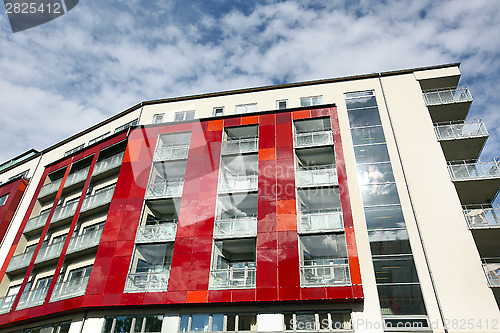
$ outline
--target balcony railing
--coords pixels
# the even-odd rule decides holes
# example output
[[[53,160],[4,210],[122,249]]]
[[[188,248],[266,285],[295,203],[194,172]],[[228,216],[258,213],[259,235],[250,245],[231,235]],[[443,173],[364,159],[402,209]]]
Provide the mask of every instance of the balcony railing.
[[[81,212],[84,212],[98,207],[107,204],[111,202],[115,187],[111,187],[111,188],[104,190],[103,191],[93,195],[85,197],[85,198],[82,205]]]
[[[99,243],[103,230],[102,228],[76,236],[73,236],[70,241],[68,248],[67,253],[72,253],[80,251],[94,247],[99,245]]]
[[[135,242],[137,243],[160,242],[172,241],[175,240],[177,225],[177,220],[170,220],[168,221],[161,221],[160,224],[154,225],[144,225],[138,227]]]
[[[301,278],[301,286],[320,286],[343,285],[350,284],[350,278],[348,260],[346,259],[325,259],[323,260],[318,260],[306,261],[305,264],[300,266]]]
[[[429,106],[446,104],[466,102],[470,102],[473,100],[471,95],[467,87],[460,87],[456,88],[452,88],[444,89],[429,91],[425,91],[423,94],[426,105]]]
[[[299,217],[299,232],[331,231],[332,230],[344,230],[342,214],[340,211],[328,211],[330,212],[306,213],[307,214],[302,213]]]
[[[467,222],[470,229],[474,229],[489,228],[500,227],[500,207],[495,207],[480,205],[472,205],[463,207],[463,212]]]
[[[35,263],[39,263],[47,261],[56,258],[60,257],[64,244],[64,240],[59,242],[48,245],[42,245],[42,246],[39,251],[35,260]]]
[[[60,185],[62,181],[62,179],[58,179],[45,185],[40,189],[39,198],[41,198],[53,193],[54,193],[58,190]]]
[[[5,313],[10,312],[12,305],[17,295],[12,295],[1,298],[0,299],[0,314],[4,314]]]
[[[219,184],[218,191],[221,192],[246,191],[256,191],[258,187],[258,174],[243,174],[239,175],[235,175],[227,175],[219,177]]]
[[[258,149],[258,138],[245,138],[247,139],[234,140],[230,140],[222,142],[221,153],[224,154],[232,154],[241,153],[256,152]]]
[[[164,271],[154,272],[133,273],[129,273],[127,277],[125,288],[125,292],[156,292],[167,291],[169,275],[169,271],[166,267]]]
[[[7,272],[11,272],[21,268],[28,267],[28,266],[31,261],[34,251],[35,250],[31,250],[31,251],[26,252],[12,257],[9,263],[7,270]]]
[[[450,140],[470,138],[479,137],[487,137],[488,133],[485,126],[483,122],[477,121],[478,122],[466,123],[461,122],[459,123],[453,123],[451,122],[446,124],[440,123],[435,125],[435,130],[438,140],[442,141],[445,140]]]
[[[80,296],[84,295],[89,281],[89,277],[85,277],[75,280],[70,280],[56,283],[50,299],[51,302],[53,302],[61,300]]]
[[[170,160],[179,159],[187,159],[189,151],[189,144],[182,145],[167,145],[156,149],[153,160],[156,161]]]
[[[331,167],[325,168],[319,167],[315,167],[317,168],[298,169],[296,175],[296,182],[297,186],[307,186],[330,185],[337,185],[338,181],[336,168]]]
[[[43,304],[47,295],[48,290],[49,286],[44,287],[31,290],[27,290],[22,293],[18,304],[16,310],[28,308],[37,306]]]
[[[214,234],[214,238],[230,238],[241,237],[256,236],[257,232],[257,217],[241,217],[229,220],[219,220],[215,221]]]
[[[63,220],[72,216],[74,216],[78,203],[78,201],[74,201],[70,203],[62,206],[57,206],[54,212],[54,214],[52,218],[51,223]]]
[[[64,187],[68,187],[77,183],[81,182],[85,180],[87,176],[89,171],[89,167],[85,167],[85,168],[79,170],[74,173],[70,173],[67,178],[64,184]]]
[[[448,166],[452,179],[456,181],[465,180],[483,179],[496,178],[500,177],[500,161],[496,159],[485,162],[479,160],[470,162],[471,161],[456,161],[450,162]]]
[[[486,259],[487,258],[483,259],[483,268],[487,278],[490,287],[500,287],[500,258],[490,258]]]
[[[123,158],[124,154],[123,152],[118,154],[117,154],[102,160],[97,163],[96,164],[93,171],[93,176],[100,174],[117,167],[121,165]]]
[[[226,269],[212,269],[210,273],[211,275],[210,282],[212,288],[218,289],[249,288],[255,288],[256,274],[256,267],[251,267],[237,268],[231,267]]]
[[[297,148],[314,146],[329,145],[333,144],[333,131],[318,131],[316,132],[299,133],[294,135],[294,147]]]
[[[170,197],[181,197],[182,193],[184,181],[178,181],[176,182],[165,182],[150,184],[148,185],[146,193],[146,199],[150,199]]]
[[[46,211],[35,217],[29,219],[24,230],[24,232],[28,232],[42,227],[44,226],[47,220],[50,211]]]

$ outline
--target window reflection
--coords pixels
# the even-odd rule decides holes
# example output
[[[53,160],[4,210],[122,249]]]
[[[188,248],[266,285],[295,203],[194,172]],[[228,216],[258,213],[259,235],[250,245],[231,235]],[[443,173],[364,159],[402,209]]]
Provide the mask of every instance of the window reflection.
[[[358,165],[358,174],[361,184],[377,184],[381,183],[394,182],[394,177],[391,166],[389,162],[385,163],[369,164]]]
[[[369,238],[371,250],[373,256],[378,255],[401,254],[411,254],[411,250],[408,235],[406,229],[393,229],[391,230],[384,230],[368,231]]]
[[[418,283],[418,279],[415,266],[414,261],[412,256],[397,256],[399,257],[387,258],[374,258],[373,262],[375,271],[376,279],[377,284],[387,283]]]
[[[402,211],[400,206],[388,206],[384,207],[368,207],[364,209],[367,226],[368,229],[384,229],[405,228],[405,224]]]
[[[354,99],[347,99],[346,102],[348,110],[355,109],[371,107],[377,107],[377,104],[375,96],[365,96],[361,97],[361,96]]]
[[[387,148],[385,144],[376,144],[374,145],[358,146],[354,147],[355,155],[357,164],[366,163],[381,162],[385,162],[390,160]]]
[[[379,143],[385,143],[385,137],[381,126],[375,126],[373,127],[355,128],[351,130],[351,133],[353,141],[353,145],[361,145]]]
[[[399,204],[398,192],[394,183],[387,183],[389,184],[366,185],[361,187],[363,203],[365,206],[382,205],[395,204]]]
[[[379,294],[382,313],[389,315],[425,315],[426,313],[425,307],[420,287],[418,284],[411,284],[409,285],[378,285],[377,287]]]
[[[353,110],[349,110],[348,115],[351,128],[357,127],[361,127],[377,125],[381,125],[381,121],[379,116],[377,107],[372,107],[370,108]]]

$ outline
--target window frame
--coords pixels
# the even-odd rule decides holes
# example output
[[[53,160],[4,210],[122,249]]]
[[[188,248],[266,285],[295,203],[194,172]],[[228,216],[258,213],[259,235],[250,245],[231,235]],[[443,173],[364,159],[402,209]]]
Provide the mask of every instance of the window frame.
[[[182,121],[191,120],[195,119],[196,114],[196,110],[187,110],[185,111],[178,111],[174,113],[174,121]],[[179,117],[177,116],[182,116],[182,119],[178,119]]]
[[[219,117],[224,115],[224,111],[225,107],[224,106],[220,106],[218,107],[214,107],[213,110],[213,117]],[[219,113],[220,110],[220,115]]]
[[[276,100],[276,109],[279,110],[283,110],[288,108],[288,99],[282,99],[280,100]],[[285,103],[285,107],[283,108],[280,107],[280,103],[281,103],[283,102]]]
[[[161,123],[163,122],[164,114],[165,113],[155,113],[157,114],[153,114],[152,123],[155,124]]]
[[[300,106],[303,107],[308,107],[312,106],[321,105],[323,104],[323,95],[317,95],[313,96],[310,96],[300,97]],[[306,100],[308,103],[309,104],[304,103]],[[316,98],[316,102],[315,100]]]
[[[4,206],[7,201],[10,194],[10,192],[4,195],[0,196],[0,207]]]
[[[247,313],[189,313],[179,314],[179,322],[178,331],[179,333],[202,332],[258,332],[258,328],[257,313],[251,312]],[[208,330],[200,330],[192,331],[192,315],[205,315],[209,316],[208,321]],[[255,330],[250,329],[250,330],[239,329],[240,316],[255,316]],[[222,322],[223,329],[215,331],[213,329],[213,315],[223,315],[223,324]],[[228,330],[228,317],[234,317],[234,330]],[[186,330],[183,330],[182,325],[183,325],[182,320],[183,316],[188,318]]]

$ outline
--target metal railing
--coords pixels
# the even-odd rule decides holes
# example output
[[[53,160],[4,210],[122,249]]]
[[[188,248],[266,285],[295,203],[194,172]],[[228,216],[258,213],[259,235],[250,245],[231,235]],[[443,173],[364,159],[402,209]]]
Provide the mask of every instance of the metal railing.
[[[452,179],[456,181],[463,180],[485,179],[492,178],[496,178],[500,177],[500,161],[497,159],[493,159],[495,160],[484,162],[479,160],[475,161],[455,161],[449,162],[448,167],[450,174]]]
[[[246,138],[244,139],[234,140],[230,140],[222,142],[221,150],[221,154],[232,154],[239,153],[256,152],[258,149],[258,138]]]
[[[160,242],[171,241],[175,240],[177,225],[177,220],[170,220],[166,221],[159,221],[159,224],[155,225],[144,225],[138,227],[136,236],[135,241],[137,243]]]
[[[173,160],[176,159],[185,159],[188,157],[189,149],[190,144],[185,144],[181,145],[166,145],[162,147],[156,149],[154,154],[153,161]]]
[[[78,201],[74,201],[70,203],[65,205],[57,206],[54,212],[54,214],[51,220],[51,223],[63,220],[69,217],[74,216],[78,203]]]
[[[218,191],[221,192],[246,191],[253,191],[257,190],[258,186],[258,174],[245,174],[237,175],[239,174],[234,175],[224,175],[219,178],[219,184]]]
[[[447,88],[443,89],[423,91],[423,95],[424,99],[427,106],[439,105],[446,104],[466,102],[470,102],[473,100],[471,95],[467,87],[459,87],[455,88]]]
[[[72,253],[80,251],[94,247],[99,245],[99,243],[103,230],[104,229],[100,228],[77,236],[73,236],[70,241],[68,248],[67,253]]]
[[[62,181],[62,178],[61,178],[47,184],[41,187],[38,197],[41,198],[46,196],[55,192],[57,192]]]
[[[296,176],[296,186],[303,186],[334,185],[338,185],[337,171],[335,167],[330,166],[328,167],[318,167],[303,169],[297,169]]]
[[[28,267],[28,266],[31,261],[34,251],[35,250],[31,250],[31,251],[26,252],[12,257],[7,268],[6,272],[11,272],[21,268]]]
[[[483,263],[483,268],[487,278],[489,286],[492,287],[500,287],[500,258],[484,258],[482,259]]]
[[[350,278],[348,260],[346,259],[325,259],[323,260],[317,260],[307,261],[302,265],[300,266],[301,278],[301,286],[320,286],[343,285],[350,284]]]
[[[121,165],[123,159],[124,153],[124,152],[117,154],[109,157],[98,162],[96,164],[93,170],[93,176],[100,174],[112,169]]]
[[[50,211],[46,211],[35,217],[29,219],[25,227],[24,232],[28,232],[42,227],[44,226],[47,220]]]
[[[4,314],[5,313],[10,312],[12,306],[15,299],[17,295],[9,295],[11,296],[7,296],[0,298],[0,314]]]
[[[28,308],[37,306],[43,304],[47,295],[48,290],[50,286],[45,286],[45,287],[29,290],[24,291],[21,295],[19,302],[16,308],[16,310]]]
[[[301,214],[299,217],[299,232],[327,231],[336,230],[344,230],[342,213],[339,211],[328,211],[330,212],[317,213],[313,213]]]
[[[458,123],[450,122],[445,124],[441,123],[435,124],[434,128],[438,139],[440,141],[479,137],[486,137],[489,135],[483,122],[481,121],[467,123],[463,122]]]
[[[89,277],[85,277],[74,280],[70,280],[56,283],[54,289],[50,298],[50,302],[53,302],[61,300],[80,296],[84,295],[89,281]]]
[[[483,205],[470,205],[466,206],[463,206],[463,212],[467,222],[470,229],[475,229],[496,227],[500,227],[500,207],[496,206],[495,207]]]
[[[213,288],[218,288],[222,289],[227,288],[255,288],[256,282],[256,268],[252,267],[238,268],[230,267],[225,269],[212,269],[210,273],[210,286]]]
[[[107,204],[111,202],[115,187],[114,186],[110,188],[96,194],[90,195],[91,196],[86,196],[84,200],[81,208],[81,212],[84,212],[98,207]]]
[[[68,187],[75,184],[80,182],[85,181],[89,171],[89,167],[85,167],[85,168],[79,170],[74,173],[70,173],[67,178],[64,184],[64,187]]]
[[[48,245],[42,245],[39,251],[35,260],[35,263],[39,263],[47,261],[56,258],[60,257],[64,244],[64,240]]]
[[[130,273],[128,274],[125,287],[125,292],[156,292],[167,291],[169,275],[169,271],[166,266],[164,271],[154,272]]]
[[[227,220],[216,220],[214,227],[214,238],[229,238],[251,236],[256,236],[257,232],[257,217],[240,217],[235,219]]]
[[[297,148],[313,146],[328,145],[333,144],[333,132],[330,130],[325,130],[321,131],[301,133],[294,134],[294,147]]]
[[[162,198],[167,197],[181,197],[183,188],[184,181],[178,181],[176,182],[165,182],[149,184],[147,188],[146,195],[146,199]]]

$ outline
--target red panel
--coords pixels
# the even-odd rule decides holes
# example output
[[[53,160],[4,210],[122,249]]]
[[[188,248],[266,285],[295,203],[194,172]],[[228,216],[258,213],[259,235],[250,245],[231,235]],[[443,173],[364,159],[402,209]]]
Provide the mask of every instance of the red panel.
[[[254,289],[244,289],[240,290],[232,290],[232,301],[235,302],[252,302],[256,300],[256,290]]]
[[[279,298],[280,302],[281,301],[300,300],[300,288],[296,286],[292,288],[279,288],[278,292]]]
[[[276,135],[275,130],[276,129],[274,125],[271,125],[263,126],[261,122],[259,125],[259,149],[270,148],[274,148],[275,146]]]
[[[272,288],[258,288],[256,294],[256,300],[259,301],[274,301],[278,300],[278,289],[276,286]]]
[[[209,303],[218,302],[231,302],[231,290],[210,290],[208,293],[208,301]]]

